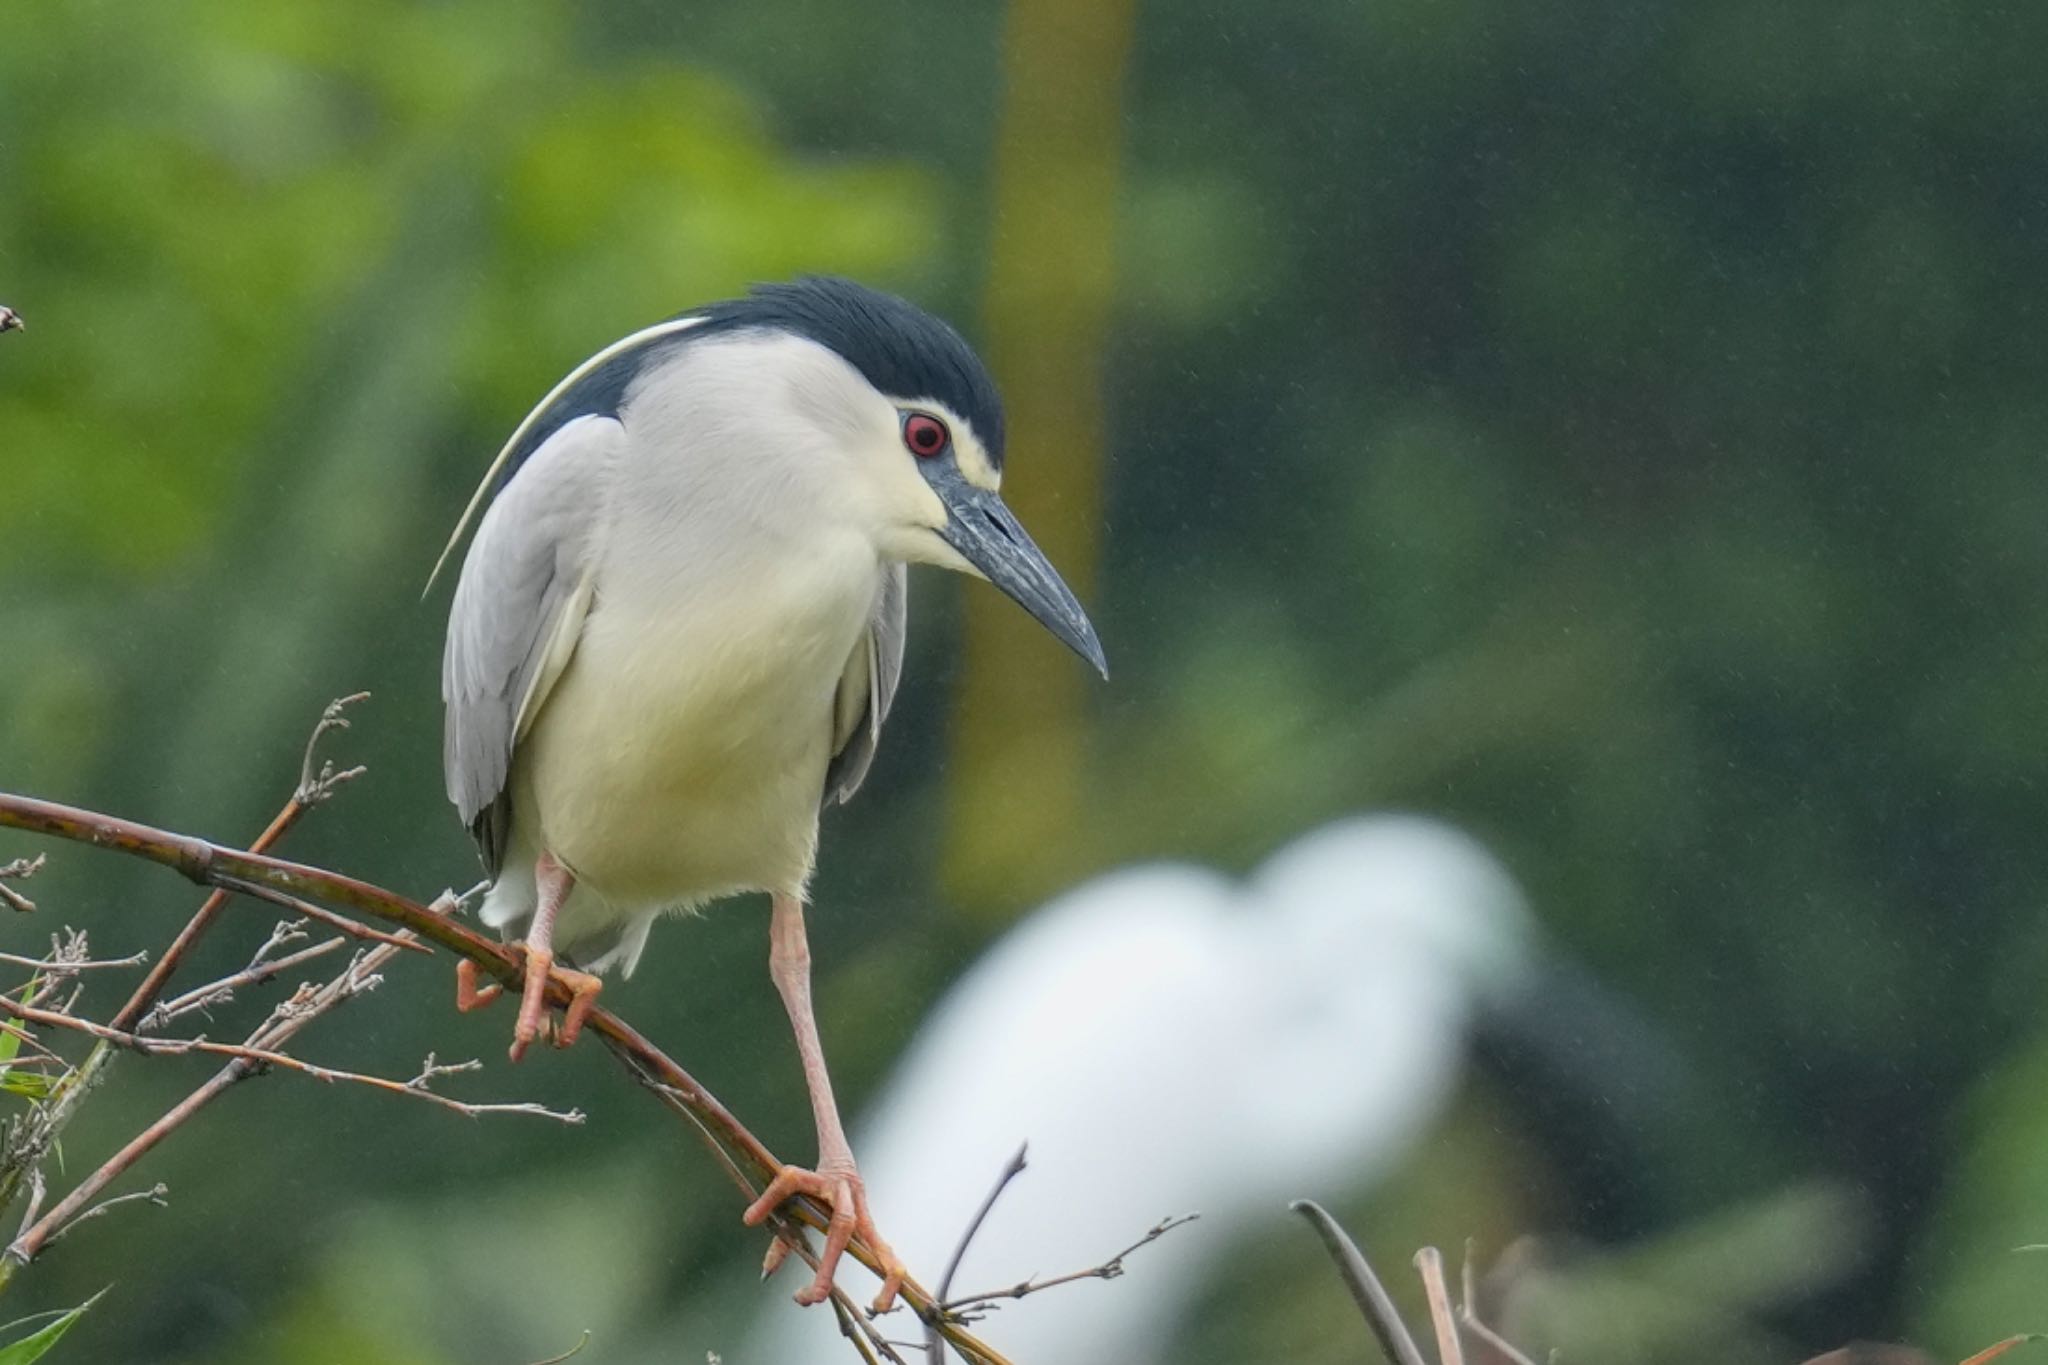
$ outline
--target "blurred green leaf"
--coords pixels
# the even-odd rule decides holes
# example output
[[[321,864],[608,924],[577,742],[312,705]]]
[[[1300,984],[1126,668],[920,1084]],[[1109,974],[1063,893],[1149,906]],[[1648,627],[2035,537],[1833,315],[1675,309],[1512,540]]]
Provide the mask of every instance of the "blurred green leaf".
[[[30,1335],[0,1348],[0,1365],[28,1365],[40,1359],[58,1343],[78,1321],[108,1290],[103,1289],[84,1302],[66,1312],[54,1321]]]
[[[35,1072],[14,1073],[10,1071],[0,1071],[0,1092],[21,1095],[36,1101],[45,1098],[53,1092],[56,1083],[50,1076]]]

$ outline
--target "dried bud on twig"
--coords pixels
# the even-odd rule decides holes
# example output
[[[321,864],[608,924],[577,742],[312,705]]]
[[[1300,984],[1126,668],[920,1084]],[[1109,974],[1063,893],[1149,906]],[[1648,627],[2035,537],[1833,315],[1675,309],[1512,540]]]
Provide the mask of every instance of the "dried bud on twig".
[[[35,875],[46,864],[46,855],[37,854],[34,858],[18,858],[0,866],[0,903],[19,913],[33,912],[36,903],[5,884],[11,880],[24,880]]]

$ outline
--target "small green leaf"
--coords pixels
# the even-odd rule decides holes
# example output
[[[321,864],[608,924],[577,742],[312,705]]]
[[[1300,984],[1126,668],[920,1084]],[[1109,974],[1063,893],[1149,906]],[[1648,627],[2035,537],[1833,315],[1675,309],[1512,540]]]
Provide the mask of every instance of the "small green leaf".
[[[105,1289],[29,1336],[0,1347],[0,1365],[30,1365],[49,1351],[106,1291]]]
[[[0,1067],[0,1092],[23,1095],[33,1100],[45,1099],[55,1090],[55,1083],[50,1076],[33,1072],[11,1073]]]
[[[22,1034],[13,1030],[21,1026],[16,1025],[8,1029],[0,1029],[0,1086],[8,1081],[12,1065],[18,1053],[22,1040]]]

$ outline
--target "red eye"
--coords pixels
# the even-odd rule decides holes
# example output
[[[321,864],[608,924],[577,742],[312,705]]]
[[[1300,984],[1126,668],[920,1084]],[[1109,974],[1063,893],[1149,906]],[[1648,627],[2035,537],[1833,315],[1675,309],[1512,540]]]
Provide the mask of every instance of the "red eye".
[[[951,439],[946,425],[939,419],[923,413],[909,413],[903,421],[903,437],[905,445],[916,456],[927,459],[939,456],[947,447]]]

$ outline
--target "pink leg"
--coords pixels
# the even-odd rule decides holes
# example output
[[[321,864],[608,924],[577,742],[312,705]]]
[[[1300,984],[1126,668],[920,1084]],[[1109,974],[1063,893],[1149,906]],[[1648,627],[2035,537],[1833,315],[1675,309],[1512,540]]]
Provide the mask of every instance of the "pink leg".
[[[776,894],[772,900],[770,967],[794,1030],[816,1123],[819,1163],[815,1172],[786,1166],[742,1216],[746,1225],[757,1225],[790,1196],[803,1193],[831,1208],[825,1246],[814,1280],[794,1296],[799,1304],[812,1305],[829,1297],[837,1264],[850,1240],[857,1235],[872,1250],[884,1269],[884,1282],[875,1302],[876,1312],[887,1308],[897,1297],[905,1271],[892,1252],[878,1237],[866,1204],[865,1192],[840,1120],[814,1018],[810,990],[810,960],[800,900]],[[783,1258],[771,1248],[768,1270]]]
[[[536,863],[537,904],[525,943],[526,955],[522,999],[509,1056],[515,1062],[520,1061],[534,1040],[538,1037],[545,1019],[545,995],[554,963],[552,944],[555,922],[561,906],[574,886],[574,875],[549,853],[543,852]]]

